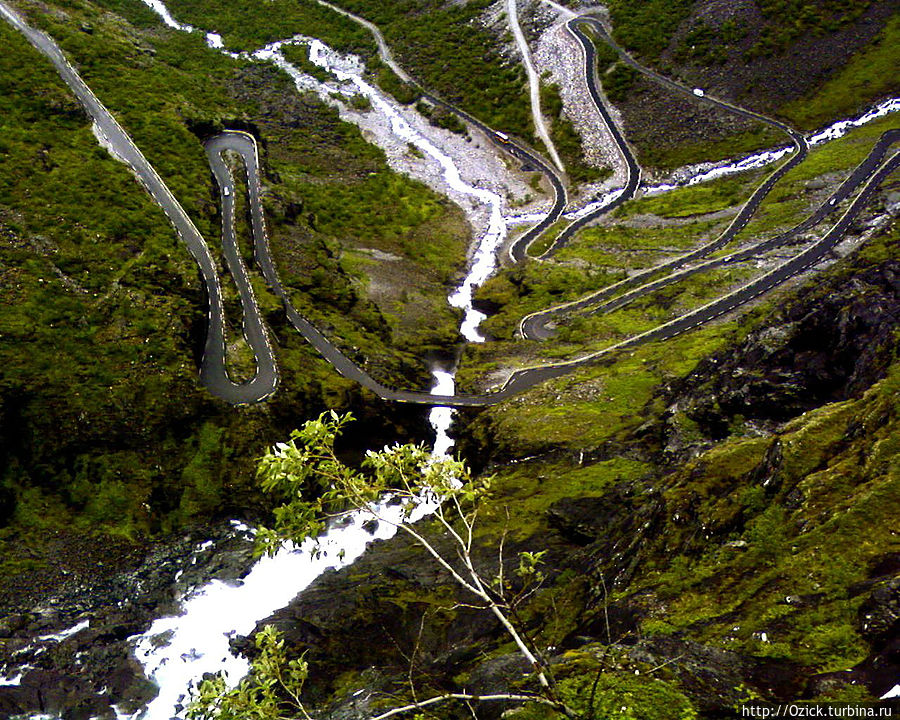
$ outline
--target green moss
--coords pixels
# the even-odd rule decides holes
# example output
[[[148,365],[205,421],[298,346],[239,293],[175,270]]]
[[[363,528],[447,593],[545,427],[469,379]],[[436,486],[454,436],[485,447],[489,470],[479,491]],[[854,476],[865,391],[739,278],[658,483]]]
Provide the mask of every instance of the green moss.
[[[740,651],[803,662],[823,671],[842,669],[861,661],[868,650],[857,634],[855,618],[863,596],[854,589],[890,544],[890,528],[895,525],[899,487],[897,469],[878,463],[870,467],[857,462],[860,452],[896,435],[898,419],[891,399],[898,372],[896,365],[889,376],[858,400],[826,406],[792,421],[775,439],[782,452],[772,455],[773,439],[731,440],[700,457],[695,464],[666,481],[672,488],[665,493],[670,514],[689,523],[680,530],[678,521],[670,522],[664,532],[669,557],[658,561],[659,570],[647,573],[632,591],[644,586],[668,599],[665,616],[652,616],[643,624],[646,632],[671,632],[676,629],[704,642],[716,642]],[[691,526],[703,527],[714,538],[728,532],[747,543],[745,549],[690,541]],[[729,498],[754,474],[762,484],[755,493],[745,486],[736,503]],[[857,427],[861,417],[869,417],[865,432],[847,433],[848,423]],[[772,464],[765,474],[754,469]],[[681,542],[681,555],[670,557]],[[734,470],[723,475],[721,468],[728,466]]]
[[[492,483],[493,508],[487,532],[492,533],[509,518],[509,527],[515,537],[524,539],[531,536],[544,521],[544,514],[555,501],[568,497],[599,497],[615,484],[632,482],[643,478],[653,470],[650,464],[625,457],[617,457],[609,460],[588,463],[582,466],[574,466],[564,462],[552,462],[529,465],[520,469],[513,468],[499,472]]]
[[[557,673],[562,676],[558,683],[557,690],[561,699],[572,709],[591,717],[613,720],[693,720],[699,716],[692,702],[680,691],[675,683],[634,672],[607,669],[603,662],[596,660],[591,654],[581,651],[577,653],[567,653],[566,661],[557,667]],[[509,715],[516,720],[551,720],[559,716],[554,712],[538,705],[527,705]]]
[[[716,484],[725,481],[733,481],[745,475],[748,468],[753,467],[761,462],[770,445],[770,441],[765,438],[754,438],[745,440],[736,440],[725,447],[714,448],[704,454],[700,460],[690,466],[698,469],[702,468],[702,475],[713,484],[706,489],[709,494],[717,495],[722,488],[716,488]]]
[[[531,140],[532,134],[524,71],[518,62],[504,58],[501,53],[499,39],[481,25],[478,18],[488,3],[484,0],[462,4],[445,4],[437,0],[414,3],[386,3],[369,0],[342,0],[341,7],[377,24],[400,63],[429,90],[458,105],[493,127]],[[191,0],[180,5],[177,14],[180,20],[223,32],[227,46],[239,49],[253,49],[297,33],[318,38],[338,49],[363,55],[377,73],[386,90],[403,102],[413,102],[416,94],[386,72],[382,74],[380,63],[374,63],[375,45],[368,31],[352,21],[309,0],[298,3],[277,0],[263,13],[259,13],[256,4],[250,0],[223,5],[205,0]],[[471,83],[472,77],[491,77],[491,83]]]
[[[1,490],[9,508],[1,551],[10,558],[42,532],[34,520],[81,532],[106,532],[135,537],[172,530],[180,524],[245,509],[259,502],[249,484],[250,466],[263,444],[285,436],[284,425],[325,406],[366,408],[368,397],[324,362],[285,321],[282,307],[255,273],[250,278],[275,342],[283,383],[267,407],[235,410],[217,402],[199,385],[197,363],[207,320],[194,262],[164,216],[126,168],[98,146],[84,114],[47,61],[7,24],[0,25],[0,108],[4,117],[3,154],[7,161],[0,172],[0,364]],[[423,279],[419,286],[441,299],[454,266],[462,263],[469,234],[460,212],[419,185],[390,172],[383,155],[314,98],[297,96],[289,79],[264,66],[233,60],[205,47],[202,36],[162,30],[139,4],[77,2],[30,18],[53,34],[92,87],[145,152],[216,251],[221,221],[201,138],[226,126],[249,127],[260,135],[267,222],[279,270],[301,306],[314,305],[323,328],[332,325],[352,347],[400,384],[427,377],[422,358],[392,347],[391,331],[370,299],[355,295],[353,278],[340,271],[341,248],[328,237],[333,233],[349,244],[371,242],[399,255],[403,273]],[[329,203],[362,200],[364,215],[380,193],[397,196],[400,210],[380,219],[377,232],[366,234],[352,214],[332,215]],[[455,337],[455,317],[435,305],[432,342],[439,346]],[[252,375],[252,357],[240,341],[229,357],[230,371],[238,377]],[[244,193],[237,193],[241,254],[251,259]],[[236,295],[223,274],[232,341],[240,338]],[[297,133],[278,121],[286,103],[307,132]],[[400,300],[391,307],[404,321],[421,310]],[[306,206],[323,214],[323,230],[313,228]],[[197,455],[214,434],[219,451]],[[422,337],[409,331],[404,340],[411,345]],[[347,184],[361,188],[359,194],[339,189]],[[107,9],[121,10],[136,26]]]
[[[788,478],[795,480],[805,477],[821,466],[825,458],[832,458],[839,446],[843,444],[850,425],[854,420],[854,403],[848,402],[829,405],[806,414],[788,424],[784,430],[790,437],[782,446],[783,460],[782,469]]]

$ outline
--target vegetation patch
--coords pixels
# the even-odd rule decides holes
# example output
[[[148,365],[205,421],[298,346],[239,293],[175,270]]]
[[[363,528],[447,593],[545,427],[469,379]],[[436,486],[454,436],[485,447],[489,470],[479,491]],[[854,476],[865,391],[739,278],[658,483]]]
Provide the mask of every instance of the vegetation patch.
[[[551,137],[565,167],[569,179],[576,184],[602,181],[612,174],[612,169],[608,167],[597,168],[585,161],[580,137],[575,130],[573,123],[563,114],[563,105],[558,86],[554,84],[541,84],[541,106],[543,114],[552,120],[550,128]]]
[[[894,16],[888,22],[873,44],[857,53],[834,77],[829,79],[822,88],[802,99],[793,101],[779,109],[782,114],[793,121],[799,128],[812,129],[824,125],[835,118],[859,112],[861,100],[874,99],[898,92],[895,72],[895,49],[900,41],[900,17]]]
[[[780,180],[761,204],[757,212],[746,226],[738,235],[739,239],[758,237],[763,234],[786,228],[800,221],[812,208],[825,201],[827,194],[822,190],[836,175],[842,181],[856,165],[866,157],[882,133],[889,129],[900,127],[900,118],[895,114],[891,114],[865,125],[851,130],[843,138],[812,148],[806,161],[791,170]],[[837,218],[833,214],[831,223]]]
[[[616,40],[648,61],[656,60],[666,48],[682,22],[689,16],[694,5],[694,0],[647,0],[637,3],[626,0],[611,0],[608,5],[610,12]]]
[[[4,164],[0,177],[0,272],[3,290],[0,305],[0,452],[4,571],[54,572],[50,529],[112,533],[138,539],[223,514],[254,513],[260,501],[247,480],[261,441],[283,437],[286,427],[326,406],[355,408],[366,426],[372,419],[372,398],[334,372],[287,323],[281,305],[254,274],[251,281],[274,340],[283,382],[267,406],[234,410],[214,400],[198,383],[198,366],[206,330],[206,306],[195,264],[164,216],[127,169],[98,145],[84,114],[48,62],[6,23],[0,29]],[[298,96],[289,80],[268,67],[234,60],[206,47],[201,35],[168,31],[139,3],[71,3],[58,13],[28,10],[30,20],[54,35],[88,83],[145,152],[215,250],[220,244],[221,219],[202,139],[226,126],[248,129],[260,138],[264,200],[275,263],[298,304],[327,329],[334,329],[361,360],[397,384],[429,380],[420,354],[424,344],[444,348],[455,336],[457,318],[443,306],[446,285],[463,260],[469,232],[461,213],[423,186],[391,173],[382,154],[315,98]],[[358,267],[342,270],[343,256],[361,245],[395,254],[439,301],[427,308],[400,297],[389,308],[397,323],[393,327],[365,295],[367,280]],[[378,406],[378,422],[367,431],[387,436],[422,431],[419,413]],[[241,254],[251,260],[242,170],[236,176]],[[252,374],[252,360],[239,342],[231,348],[230,369],[240,377]],[[360,220],[382,205],[383,195],[395,198],[395,211],[368,229]],[[241,336],[236,294],[227,297],[235,340]],[[432,317],[430,335],[407,323],[410,315]],[[24,546],[34,548],[30,564],[13,560]],[[288,127],[284,107],[305,132]],[[355,204],[358,214],[335,206]]]
[[[859,0],[851,5],[839,0],[756,0],[761,12],[768,22],[760,38],[748,51],[749,58],[783,52],[792,42],[806,35],[820,36],[835,32],[844,26],[852,23],[860,18],[871,4],[871,0]]]
[[[438,0],[413,3],[384,3],[367,0],[344,0],[339,6],[378,25],[395,55],[407,71],[428,90],[457,105],[493,127],[532,142],[533,138],[524,70],[517,61],[505,59],[500,53],[500,40],[482,25],[480,14],[490,4],[488,0],[479,0],[463,4],[446,4]],[[275,40],[284,39],[297,33],[318,38],[337,49],[361,55],[386,89],[402,102],[414,102],[417,92],[407,87],[375,58],[375,45],[368,30],[311,0],[295,3],[285,0],[263,13],[249,0],[225,6],[205,0],[191,0],[179,6],[178,12],[184,21],[221,32],[229,46],[238,49],[255,49]],[[490,82],[472,83],[474,77],[490,78]]]
[[[180,0],[169,9],[178,21],[221,34],[227,48],[234,51],[254,51],[274,41],[287,39],[297,35],[321,39],[339,51],[370,57],[376,55],[376,45],[368,29],[312,0],[267,0],[265,10],[261,12],[259,4],[251,0],[236,0],[225,3],[217,3],[206,0]]]

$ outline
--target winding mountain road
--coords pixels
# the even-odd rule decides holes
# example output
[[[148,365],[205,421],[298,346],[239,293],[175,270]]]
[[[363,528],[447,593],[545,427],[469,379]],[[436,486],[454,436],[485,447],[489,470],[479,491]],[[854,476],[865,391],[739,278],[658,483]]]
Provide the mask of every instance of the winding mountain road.
[[[842,202],[877,171],[889,148],[900,139],[900,130],[888,130],[881,136],[868,155],[830,196],[804,220],[788,230],[774,237],[756,242],[726,256],[708,260],[681,268],[665,276],[644,284],[604,302],[583,309],[582,314],[607,313],[620,308],[633,301],[697,273],[730,264],[746,261],[784,245],[818,225],[829,216],[837,213]],[[580,300],[569,314],[580,305]]]
[[[324,0],[315,0],[318,4],[331,10],[361,25],[371,33],[376,43],[380,59],[405,83],[415,84],[415,82],[398,63],[394,58],[389,46],[377,25],[355,14],[345,10]]]
[[[53,63],[54,67],[84,107],[110,151],[129,166],[167,216],[196,261],[209,298],[209,321],[200,378],[212,393],[233,404],[255,402],[271,396],[279,380],[277,362],[239,250],[234,229],[234,180],[222,154],[229,150],[238,153],[246,169],[255,259],[268,285],[282,301],[291,323],[341,374],[361,384],[383,399],[427,405],[482,406],[500,402],[548,379],[567,374],[606,355],[644,343],[671,338],[729,312],[819,262],[841,238],[880,183],[900,165],[900,151],[883,160],[889,146],[900,137],[900,130],[888,131],[857,170],[832,196],[836,203],[862,184],[862,189],[836,223],[818,242],[745,286],[669,322],[603,350],[568,361],[514,371],[499,390],[479,395],[436,396],[424,391],[397,390],[382,385],[352,361],[294,309],[280,281],[270,253],[260,193],[259,161],[255,139],[246,133],[228,131],[210,139],[206,145],[210,166],[220,189],[223,224],[223,257],[238,287],[244,314],[244,334],[257,359],[257,373],[248,383],[235,383],[228,377],[225,365],[225,326],[222,297],[216,266],[208,245],[177,200],[122,127],[94,95],[49,36],[30,27],[4,0],[0,0],[0,14]],[[522,161],[546,173],[556,193],[553,212],[516,242],[514,257],[522,257],[529,242],[558,219],[565,204],[565,188],[550,167],[533,152],[509,140],[462,111],[425,92],[427,98],[456,112]],[[786,126],[781,126],[795,141],[798,153],[765,180],[729,227],[743,227],[765,193],[807,151],[804,139]],[[681,265],[703,256],[698,249],[654,270]],[[834,209],[828,202],[800,225],[818,222]],[[715,262],[736,262],[744,251]],[[638,184],[640,170],[636,162],[630,175]],[[764,119],[751,111],[731,108],[747,116]],[[592,59],[587,83],[595,83]],[[593,296],[592,303],[602,299],[607,289]],[[665,83],[683,91],[683,87],[662,78]],[[582,39],[587,64],[590,51]],[[709,245],[725,246],[721,237]],[[620,134],[621,148],[628,148]]]
[[[544,218],[512,243],[508,252],[514,262],[522,262],[526,256],[526,248],[538,237],[559,220],[568,202],[565,184],[552,165],[535,151],[505,134],[494,129],[462,109],[431,92],[407,72],[395,59],[383,35],[376,24],[324,0],[317,0],[318,4],[354,21],[369,31],[376,43],[380,59],[403,81],[415,87],[422,96],[430,102],[454,114],[464,122],[483,133],[494,145],[519,160],[526,169],[542,173],[549,184],[554,196],[551,207]]]
[[[612,116],[598,88],[596,65],[596,51],[593,43],[578,27],[580,23],[586,22],[580,16],[566,22],[566,30],[574,36],[581,46],[584,65],[583,72],[588,91],[594,105],[609,131],[626,167],[626,183],[620,194],[609,202],[571,223],[555,238],[550,246],[540,257],[546,257],[569,242],[576,232],[602,215],[608,213],[632,198],[640,185],[642,172],[634,153]],[[513,256],[518,262],[526,259],[529,241],[522,249],[520,256]]]
[[[591,28],[616,50],[622,60],[663,86],[688,96],[695,101],[718,107],[734,114],[764,123],[786,134],[794,146],[794,154],[768,176],[752,193],[733,220],[717,238],[686,253],[654,266],[579,299],[530,314],[520,322],[520,332],[525,339],[546,340],[553,336],[552,324],[560,317],[591,308],[625,290],[640,286],[632,292],[632,298],[643,296],[656,289],[645,284],[654,275],[669,270],[676,270],[710,255],[729,244],[756,212],[761,202],[784,175],[808,156],[809,146],[803,135],[783,123],[768,117],[705,94],[701,97],[694,94],[693,89],[670,80],[636,62],[633,58],[613,41],[599,21],[593,18],[577,17],[567,22],[566,26],[582,45],[585,61],[585,76],[592,100],[604,119],[628,166],[628,181],[624,192],[613,201],[568,226],[556,239],[544,256],[566,244],[577,231],[601,215],[609,212],[633,196],[638,187],[640,171],[635,158],[623,136],[613,121],[597,88],[594,44],[579,26],[583,25]]]
[[[62,79],[80,102],[95,124],[95,130],[118,159],[128,165],[166,215],[196,262],[206,290],[209,315],[208,327],[200,373],[202,382],[216,395],[233,404],[252,403],[269,396],[276,389],[278,378],[277,363],[268,341],[265,326],[258,307],[246,280],[246,273],[237,257],[237,264],[228,263],[240,290],[244,321],[244,334],[257,359],[257,373],[249,383],[233,383],[225,371],[225,326],[222,293],[215,261],[202,235],[168,187],[130,137],[77,73],[53,39],[43,32],[29,26],[19,14],[5,2],[0,0],[0,15],[27,38],[30,43],[50,60]],[[230,254],[227,242],[224,255],[228,258]],[[223,213],[228,212],[228,204],[224,204]]]

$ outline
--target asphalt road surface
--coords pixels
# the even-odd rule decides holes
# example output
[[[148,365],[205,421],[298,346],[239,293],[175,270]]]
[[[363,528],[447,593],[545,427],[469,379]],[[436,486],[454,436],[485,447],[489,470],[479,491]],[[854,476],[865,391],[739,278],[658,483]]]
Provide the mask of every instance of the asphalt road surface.
[[[821,261],[846,233],[847,229],[882,181],[900,164],[900,151],[882,162],[889,146],[900,137],[900,129],[887,132],[865,160],[828,201],[800,225],[811,227],[833,211],[833,206],[862,184],[863,188],[832,228],[816,243],[747,285],[665,324],[606,349],[569,361],[515,371],[499,390],[481,395],[437,396],[424,391],[395,390],[378,383],[295,310],[281,284],[270,254],[260,195],[258,154],[254,138],[246,133],[226,132],[208,140],[206,147],[210,165],[220,189],[223,224],[223,256],[239,291],[244,314],[243,332],[257,359],[255,378],[245,383],[233,383],[226,373],[225,328],[221,288],[215,263],[203,237],[158,174],[119,124],[85,84],[49,35],[29,27],[13,9],[0,0],[0,14],[51,61],[83,106],[111,151],[131,168],[166,215],[196,261],[208,295],[209,321],[200,378],[212,393],[233,404],[256,402],[271,396],[278,384],[277,362],[240,253],[234,231],[234,180],[222,156],[227,149],[239,153],[246,170],[255,259],[270,289],[282,299],[289,321],[341,374],[363,385],[383,399],[428,405],[481,406],[502,402],[548,379],[564,375],[612,353],[648,342],[668,339],[722,316]],[[513,256],[523,260],[528,243],[558,219],[565,204],[565,188],[548,164],[531,151],[502,136],[469,115],[426,93],[427,98],[456,112],[526,164],[547,174],[556,193],[553,210],[546,219],[515,243]],[[730,226],[736,232],[749,219],[772,184],[806,155],[806,141],[791,129],[749,111],[710,99],[739,113],[778,125],[794,138],[798,152],[763,182]],[[585,50],[588,83],[599,109],[604,106],[595,89],[592,46],[573,24],[586,21],[577,19],[570,24]],[[682,265],[704,256],[701,248],[672,262]],[[683,92],[685,88],[637,65],[640,70]],[[636,163],[629,165],[629,181],[639,182],[640,171]],[[620,150],[628,146],[616,129]],[[740,252],[721,262],[742,260]],[[616,127],[609,118],[611,132]],[[597,304],[601,293],[592,298]]]
[[[696,102],[706,103],[734,114],[764,123],[784,133],[790,138],[795,150],[791,158],[776,169],[754,191],[732,221],[720,236],[688,253],[633,275],[626,279],[572,302],[539,311],[525,317],[520,324],[520,332],[525,339],[546,340],[553,336],[552,324],[559,318],[594,306],[626,289],[640,286],[652,276],[667,270],[675,270],[708,256],[726,246],[754,215],[762,201],[784,174],[804,160],[810,147],[802,135],[783,123],[708,95],[697,97],[691,88],[672,81],[639,64],[610,38],[600,22],[592,18],[579,17],[568,22],[567,26],[581,44],[585,54],[585,75],[592,99],[608,125],[619,148],[628,163],[629,181],[624,194],[608,205],[581,219],[564,230],[550,249],[561,247],[571,238],[573,233],[600,215],[610,211],[631,197],[637,189],[637,184],[632,184],[636,162],[627,145],[608,113],[597,89],[593,42],[587,37],[579,26],[584,25],[591,27],[600,37],[617,51],[624,62],[643,73],[662,86],[688,96]],[[648,294],[638,290],[638,296]]]

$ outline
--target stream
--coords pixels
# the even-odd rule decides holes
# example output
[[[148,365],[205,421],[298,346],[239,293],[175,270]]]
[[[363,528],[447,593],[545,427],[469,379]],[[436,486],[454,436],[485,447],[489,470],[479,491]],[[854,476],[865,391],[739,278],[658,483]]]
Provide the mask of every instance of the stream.
[[[168,720],[181,714],[190,685],[205,674],[224,671],[233,686],[246,674],[249,664],[244,658],[231,654],[229,639],[251,633],[257,623],[286,605],[327,569],[346,567],[361,555],[372,540],[390,538],[397,530],[383,521],[373,530],[363,526],[370,514],[360,511],[322,536],[316,549],[311,541],[298,547],[287,545],[272,557],[261,558],[239,584],[212,581],[186,594],[181,601],[181,615],[156,619],[146,633],[132,638],[135,655],[148,677],[160,688],[157,697],[145,708],[129,715],[113,705],[120,720]],[[314,91],[331,104],[334,91],[346,97],[360,95],[368,99],[374,112],[388,122],[394,138],[409,144],[440,166],[443,184],[455,195],[465,196],[482,207],[480,213],[468,213],[478,236],[465,278],[448,297],[449,304],[464,311],[460,332],[469,342],[485,341],[478,328],[485,316],[473,307],[473,292],[493,274],[498,264],[498,254],[511,226],[541,219],[544,214],[504,215],[505,201],[498,193],[466,182],[458,163],[403,116],[414,111],[399,105],[363,79],[364,64],[357,58],[335,52],[317,39],[297,37],[271,44],[244,57],[272,63],[289,74],[300,92]],[[775,149],[715,166],[707,166],[678,181],[645,188],[645,194],[655,194],[773,163],[789,150]],[[858,119],[840,121],[810,136],[811,145],[843,136],[851,128],[900,109],[900,98],[885,101]],[[308,46],[310,60],[333,75],[339,84],[324,84],[293,67],[280,51],[287,45]],[[437,456],[451,453],[453,441],[449,433],[455,411],[447,407],[434,407],[428,416],[436,436],[433,451]],[[433,394],[447,395],[454,393],[454,367],[432,367]],[[176,21],[161,0],[142,0],[170,27],[187,33],[204,31]],[[577,218],[616,197],[616,189],[585,207],[571,212],[566,217]],[[207,45],[226,53],[221,35],[205,31]],[[432,499],[420,503],[416,514],[422,518],[434,510]],[[235,531],[252,542],[253,530],[235,521]],[[376,510],[381,514],[392,513],[385,500]],[[0,683],[15,683],[15,679],[0,679]]]
[[[397,528],[381,521],[372,533],[362,526],[372,515],[362,511],[327,532],[316,545],[311,540],[297,547],[288,544],[272,557],[262,557],[238,586],[214,580],[183,597],[180,616],[158,618],[146,633],[136,638],[135,653],[147,676],[160,688],[157,696],[145,709],[129,715],[114,707],[120,720],[167,720],[181,713],[189,687],[206,673],[225,672],[229,683],[235,685],[250,669],[247,660],[230,652],[229,639],[251,633],[257,623],[288,603],[327,569],[345,567],[359,557],[372,540],[393,537]],[[450,305],[464,311],[460,332],[469,342],[485,341],[477,328],[485,316],[473,307],[473,292],[497,269],[497,251],[507,237],[507,223],[503,214],[504,200],[499,194],[466,183],[456,162],[406,120],[395,103],[363,79],[364,65],[359,59],[334,52],[319,40],[301,37],[275,42],[249,55],[254,59],[271,62],[289,74],[300,92],[312,91],[329,100],[335,89],[303,73],[285,59],[281,51],[287,45],[307,45],[310,61],[332,74],[338,80],[338,92],[344,96],[361,95],[370,101],[372,109],[388,121],[394,137],[415,147],[438,164],[446,187],[481,204],[487,211],[464,281],[447,297]],[[433,407],[428,417],[435,434],[434,455],[448,455],[454,445],[449,433],[455,411],[447,407]],[[432,367],[433,381],[432,394],[454,394],[454,368]],[[196,29],[177,22],[159,0],[145,0],[169,26],[189,33]],[[205,33],[208,46],[224,51],[221,37],[215,33]],[[422,501],[415,512],[422,518],[435,509],[432,501]],[[252,530],[238,524],[236,528],[252,539]],[[380,515],[392,511],[384,504],[376,509]]]

